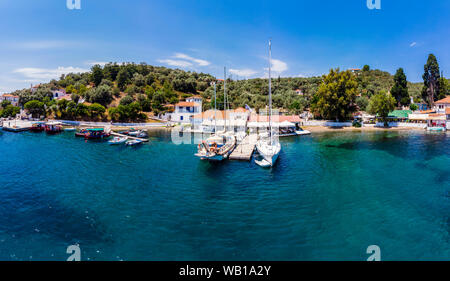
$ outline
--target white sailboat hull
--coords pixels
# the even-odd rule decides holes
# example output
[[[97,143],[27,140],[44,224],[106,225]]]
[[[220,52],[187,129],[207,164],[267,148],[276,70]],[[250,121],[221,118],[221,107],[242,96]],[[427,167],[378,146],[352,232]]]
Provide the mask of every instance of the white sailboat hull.
[[[259,141],[256,146],[258,152],[263,158],[270,166],[273,166],[277,160],[280,152],[281,150],[281,146],[278,142],[271,145],[264,141]],[[263,165],[260,166],[265,166],[266,163],[262,162]]]

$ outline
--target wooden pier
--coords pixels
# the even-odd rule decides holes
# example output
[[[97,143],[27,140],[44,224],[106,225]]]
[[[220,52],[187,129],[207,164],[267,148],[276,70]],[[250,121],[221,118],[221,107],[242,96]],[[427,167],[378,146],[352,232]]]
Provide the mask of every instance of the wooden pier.
[[[229,159],[234,160],[243,160],[250,161],[254,151],[256,144],[256,135],[247,135],[236,147],[231,154],[230,153]]]
[[[111,131],[110,134],[114,136],[125,137],[129,138],[127,139],[131,139],[138,140],[144,142],[149,142],[149,139],[135,137],[127,135],[122,134],[115,132]]]

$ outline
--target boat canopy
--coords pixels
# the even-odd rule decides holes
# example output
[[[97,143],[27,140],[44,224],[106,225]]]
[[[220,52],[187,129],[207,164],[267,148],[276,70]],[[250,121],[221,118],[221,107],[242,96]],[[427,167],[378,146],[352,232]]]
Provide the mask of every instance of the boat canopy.
[[[104,131],[104,129],[102,128],[90,128],[85,130],[89,131]]]

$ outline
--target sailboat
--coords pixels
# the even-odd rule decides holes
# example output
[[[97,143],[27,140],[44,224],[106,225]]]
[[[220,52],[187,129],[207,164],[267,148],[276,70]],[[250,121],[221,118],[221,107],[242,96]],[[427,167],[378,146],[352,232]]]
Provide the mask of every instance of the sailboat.
[[[272,167],[276,162],[278,158],[279,154],[281,150],[281,146],[277,138],[274,138],[275,132],[273,132],[272,119],[272,105],[271,82],[271,42],[269,39],[269,130],[268,135],[259,139],[256,145],[257,152],[262,156],[262,160],[254,160],[258,165],[262,167]]]
[[[215,105],[214,109],[215,113],[215,117],[214,134],[205,140],[201,142],[198,146],[198,151],[195,155],[203,160],[216,161],[221,161],[227,158],[231,153],[234,149],[236,145],[236,137],[231,133],[226,133],[226,114],[225,117],[225,123],[224,130],[220,132],[217,132],[217,108],[216,89],[216,85],[214,81],[214,95]],[[226,112],[226,69],[224,69],[225,78],[224,81],[224,109]]]

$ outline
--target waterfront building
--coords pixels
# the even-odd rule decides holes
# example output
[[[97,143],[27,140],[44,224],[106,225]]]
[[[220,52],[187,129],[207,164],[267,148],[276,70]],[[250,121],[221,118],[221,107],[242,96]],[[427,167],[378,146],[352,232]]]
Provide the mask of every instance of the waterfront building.
[[[202,107],[202,98],[199,96],[188,97],[184,102],[180,102],[176,104],[175,103],[175,108],[173,113],[169,113],[167,116],[167,119],[175,122],[188,124],[191,123],[190,119],[196,114],[201,113]]]
[[[450,109],[450,96],[447,96],[446,98],[439,100],[435,102],[434,111],[435,109],[436,113],[445,114],[447,109]]]
[[[5,94],[1,96],[0,97],[0,102],[5,101],[3,100],[7,100],[10,101],[12,105],[17,106],[18,106],[19,100],[19,96],[17,96],[9,94]]]

